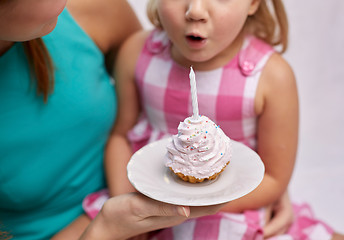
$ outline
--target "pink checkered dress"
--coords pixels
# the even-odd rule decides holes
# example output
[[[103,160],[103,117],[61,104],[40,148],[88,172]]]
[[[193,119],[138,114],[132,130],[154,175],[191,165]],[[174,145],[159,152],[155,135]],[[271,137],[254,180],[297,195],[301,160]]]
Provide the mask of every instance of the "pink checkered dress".
[[[257,38],[248,36],[245,41],[240,52],[229,62],[223,67],[210,71],[195,71],[196,76],[199,110],[200,114],[205,115],[217,123],[230,138],[243,143],[252,148],[256,149],[256,123],[257,117],[254,110],[254,99],[261,72],[270,56],[274,51],[272,47]],[[170,43],[165,32],[154,30],[147,40],[139,57],[136,72],[136,79],[143,109],[143,113],[135,127],[129,132],[128,137],[135,151],[148,143],[177,133],[177,129],[179,122],[192,115],[189,75],[189,69],[176,64],[170,56]],[[263,239],[264,209],[254,211],[247,211],[241,214],[219,213],[215,215],[190,220],[178,226],[162,230],[153,236],[151,240],[254,240]],[[286,235],[270,238],[276,240],[330,239],[334,231],[325,224],[315,219],[308,205],[294,205],[295,220]],[[83,206],[87,214],[92,218],[96,216],[104,201],[108,198],[107,191],[102,190],[87,197],[84,201]]]
[[[230,138],[243,143],[252,148],[256,145],[256,116],[254,110],[254,100],[257,86],[262,69],[273,52],[273,50],[269,45],[254,37],[247,37],[241,52],[223,67],[208,71],[196,71],[197,92],[199,107],[199,113],[208,117],[218,124]],[[170,44],[164,32],[155,31],[148,39],[138,60],[136,72],[136,79],[144,112],[139,122],[129,134],[129,138],[135,150],[167,135],[176,134],[179,122],[192,115],[192,109],[189,77],[189,68],[182,67],[173,61],[170,55]]]

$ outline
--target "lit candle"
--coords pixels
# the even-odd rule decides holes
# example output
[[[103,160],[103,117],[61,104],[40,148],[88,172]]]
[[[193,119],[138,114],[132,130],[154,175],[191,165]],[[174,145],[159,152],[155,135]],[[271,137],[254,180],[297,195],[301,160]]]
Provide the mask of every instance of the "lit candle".
[[[197,90],[195,78],[195,74],[191,65],[190,70],[190,74],[189,74],[191,89],[192,104],[193,112],[193,120],[198,120],[199,118],[198,102],[197,97]]]

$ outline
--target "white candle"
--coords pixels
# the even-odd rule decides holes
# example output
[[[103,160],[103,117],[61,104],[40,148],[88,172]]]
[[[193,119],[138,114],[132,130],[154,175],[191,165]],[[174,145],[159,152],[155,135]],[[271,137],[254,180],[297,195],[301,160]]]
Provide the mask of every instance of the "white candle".
[[[197,97],[197,90],[195,78],[195,74],[191,65],[190,70],[190,74],[189,74],[191,89],[192,104],[193,112],[193,120],[198,120],[199,118],[198,102]]]

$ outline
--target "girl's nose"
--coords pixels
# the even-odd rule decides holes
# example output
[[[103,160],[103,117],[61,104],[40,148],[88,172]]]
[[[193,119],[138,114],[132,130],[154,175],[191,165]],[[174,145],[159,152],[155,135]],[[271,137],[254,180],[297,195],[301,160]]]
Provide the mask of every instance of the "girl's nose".
[[[192,21],[200,21],[204,22],[207,20],[208,14],[205,4],[204,0],[190,0],[188,4],[187,9],[185,15],[187,20]]]

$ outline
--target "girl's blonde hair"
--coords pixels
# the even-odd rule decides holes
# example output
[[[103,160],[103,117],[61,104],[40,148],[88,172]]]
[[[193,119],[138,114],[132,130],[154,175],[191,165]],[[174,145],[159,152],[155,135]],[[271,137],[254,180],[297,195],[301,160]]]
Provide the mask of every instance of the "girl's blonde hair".
[[[268,43],[273,46],[281,46],[281,53],[285,52],[288,46],[288,24],[287,17],[284,6],[281,0],[270,0],[269,5],[267,0],[261,0],[260,4],[256,12],[252,15],[248,17],[244,27],[245,30]],[[149,0],[147,6],[147,15],[152,24],[156,27],[162,29],[157,10],[157,0]]]

